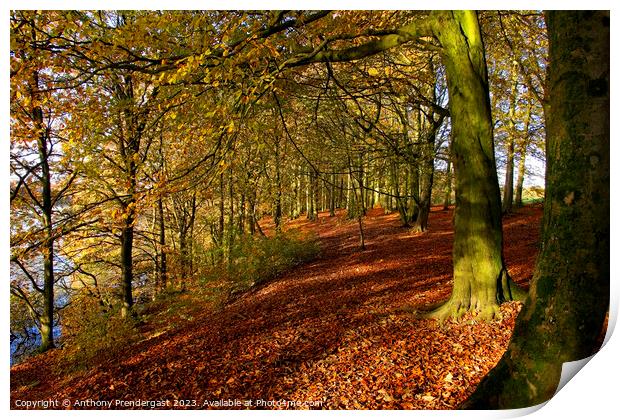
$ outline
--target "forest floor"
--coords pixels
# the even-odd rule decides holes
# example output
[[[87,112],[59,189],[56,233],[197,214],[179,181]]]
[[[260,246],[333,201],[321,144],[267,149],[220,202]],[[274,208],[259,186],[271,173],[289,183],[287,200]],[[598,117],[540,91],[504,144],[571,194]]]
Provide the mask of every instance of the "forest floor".
[[[33,357],[11,369],[11,408],[18,408],[16,401],[59,400],[64,408],[77,408],[75,401],[112,401],[111,408],[125,408],[114,401],[168,401],[168,407],[207,408],[288,408],[310,408],[339,409],[454,409],[473,391],[483,376],[496,364],[508,345],[520,304],[508,303],[501,306],[501,318],[488,323],[466,317],[459,321],[438,322],[416,317],[416,310],[448,299],[451,289],[452,211],[437,207],[431,212],[428,232],[418,234],[400,226],[397,214],[384,215],[382,209],[372,209],[364,220],[367,249],[359,250],[357,222],[346,220],[340,211],[335,218],[323,212],[315,223],[301,218],[286,225],[316,233],[322,248],[319,258],[297,267],[258,288],[249,291],[220,308],[206,306],[166,332],[150,335],[111,358],[102,358],[91,368],[67,372],[55,368],[60,350]],[[537,255],[542,206],[525,206],[504,219],[505,257],[509,272],[517,283],[527,288]]]

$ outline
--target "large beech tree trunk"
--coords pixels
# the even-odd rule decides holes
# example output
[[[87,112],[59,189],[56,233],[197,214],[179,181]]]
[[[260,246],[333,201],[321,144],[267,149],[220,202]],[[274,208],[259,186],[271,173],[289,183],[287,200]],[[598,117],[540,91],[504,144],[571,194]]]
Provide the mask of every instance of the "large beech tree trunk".
[[[494,155],[493,131],[484,48],[476,13],[472,11],[445,11],[434,13],[434,32],[443,47],[443,61],[445,65],[450,99],[449,103],[453,134],[452,155],[455,174],[455,189],[456,203],[454,221],[455,232],[453,249],[454,283],[451,299],[430,315],[441,319],[460,315],[469,310],[479,310],[482,317],[489,318],[495,315],[502,301],[517,297],[517,290],[510,280],[505,267],[502,252],[501,200]]]
[[[503,300],[522,299],[526,294],[512,283],[506,271],[502,253],[501,199],[495,164],[492,123],[487,72],[483,44],[476,12],[472,11],[436,11],[427,19],[402,27],[398,34],[390,34],[357,47],[339,50],[322,51],[309,57],[291,61],[289,66],[297,66],[314,62],[329,61],[333,62],[354,60],[378,53],[423,36],[433,35],[440,41],[448,84],[452,130],[452,157],[455,175],[455,228],[453,252],[454,284],[451,299],[428,316],[442,318],[458,316],[469,310],[479,310],[481,316],[486,318],[494,316]]]
[[[609,153],[610,149],[609,90],[609,11],[555,11],[546,13],[549,37],[549,110],[546,123],[547,139],[546,194],[543,222],[542,249],[537,261],[529,296],[517,320],[512,340],[506,353],[466,403],[465,408],[518,408],[539,404],[552,397],[557,388],[563,363],[588,357],[598,350],[599,340],[609,303],[610,259]]]

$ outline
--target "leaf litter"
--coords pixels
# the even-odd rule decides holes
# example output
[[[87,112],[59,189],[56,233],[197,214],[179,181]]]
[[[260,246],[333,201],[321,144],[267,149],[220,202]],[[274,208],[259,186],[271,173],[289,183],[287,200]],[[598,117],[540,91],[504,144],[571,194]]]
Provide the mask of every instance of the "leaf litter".
[[[147,335],[113,359],[102,358],[86,371],[67,372],[55,368],[61,350],[54,350],[32,358],[11,368],[11,408],[19,400],[187,400],[191,403],[177,408],[212,408],[204,401],[231,400],[315,402],[298,408],[347,409],[453,409],[463,402],[489,370],[499,361],[509,342],[521,304],[512,302],[501,305],[499,318],[488,323],[476,320],[470,313],[460,320],[441,323],[417,317],[417,310],[447,300],[451,290],[452,211],[437,207],[431,212],[428,232],[416,233],[400,226],[397,214],[385,214],[381,208],[371,209],[364,220],[366,250],[358,249],[357,222],[347,220],[341,210],[334,218],[322,212],[318,221],[312,222],[299,218],[286,226],[314,232],[320,240],[322,251],[317,259],[281,275],[257,290],[250,290],[222,308],[206,305],[203,310],[164,332]],[[519,285],[527,287],[532,274],[538,247],[541,206],[527,206],[504,219],[505,258],[510,274]],[[273,227],[263,220],[265,232],[273,231]],[[277,405],[266,408],[288,408]]]

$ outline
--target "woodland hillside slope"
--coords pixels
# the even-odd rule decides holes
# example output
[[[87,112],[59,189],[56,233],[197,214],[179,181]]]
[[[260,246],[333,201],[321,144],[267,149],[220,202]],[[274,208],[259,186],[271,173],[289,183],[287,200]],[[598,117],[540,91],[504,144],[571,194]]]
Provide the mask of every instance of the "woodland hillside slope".
[[[400,226],[397,214],[385,214],[382,208],[371,209],[365,218],[366,250],[358,249],[357,222],[346,219],[341,210],[332,218],[324,211],[314,223],[303,218],[288,223],[285,229],[297,228],[317,234],[321,249],[320,256],[220,305],[200,301],[190,291],[160,305],[170,322],[158,324],[144,322],[140,327],[141,340],[107,357],[100,357],[92,367],[77,369],[54,369],[64,350],[54,349],[11,368],[11,407],[18,408],[17,400],[50,400],[69,401],[64,408],[152,408],[119,406],[115,401],[166,401],[164,408],[246,408],[453,409],[463,402],[487,372],[498,362],[508,345],[520,303],[512,302],[501,305],[501,318],[488,323],[475,321],[469,315],[457,321],[442,322],[418,317],[419,311],[436,305],[450,297],[452,265],[452,211],[436,207],[431,210],[428,232],[416,233]],[[537,254],[542,206],[524,206],[503,219],[506,263],[510,274],[518,285],[527,287]],[[101,405],[80,407],[77,401],[97,401]],[[165,310],[175,304],[176,312]],[[267,235],[274,227],[265,226]]]

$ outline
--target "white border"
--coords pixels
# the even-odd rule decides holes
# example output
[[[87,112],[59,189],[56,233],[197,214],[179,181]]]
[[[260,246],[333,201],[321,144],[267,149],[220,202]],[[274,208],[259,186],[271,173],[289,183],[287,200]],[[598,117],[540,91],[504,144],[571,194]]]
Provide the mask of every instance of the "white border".
[[[615,16],[615,2],[595,0],[585,1],[566,0],[562,2],[552,1],[475,1],[463,2],[435,0],[431,3],[396,0],[369,1],[365,0],[330,1],[320,0],[297,2],[278,0],[265,1],[231,0],[225,2],[177,0],[173,1],[151,0],[117,1],[59,1],[23,0],[10,6],[3,2],[4,12],[2,42],[5,58],[1,63],[4,82],[2,89],[3,100],[0,104],[2,112],[4,138],[1,143],[0,164],[7,177],[1,185],[0,194],[5,223],[0,224],[0,237],[6,238],[0,245],[3,257],[0,263],[0,269],[9,279],[9,205],[8,201],[9,113],[8,103],[9,93],[9,84],[6,77],[9,73],[9,42],[8,17],[10,9],[122,9],[126,8],[137,9],[311,9],[377,9],[423,9],[430,5],[433,9],[468,8],[493,10],[498,9],[612,9],[612,20]],[[528,417],[534,419],[571,418],[608,418],[618,410],[616,385],[620,375],[619,346],[617,337],[607,335],[608,341],[602,350],[562,389],[548,403]],[[263,412],[259,411],[230,413],[221,411],[205,412],[150,412],[114,413],[134,418],[158,418],[171,415],[198,418],[228,418],[232,415],[243,417],[250,416],[254,419],[263,419],[274,416],[285,418],[332,417],[346,418],[387,415],[404,419],[413,417],[432,418],[468,418],[472,419],[512,417],[518,413],[509,411],[495,412],[452,411],[448,412],[413,411],[393,412],[380,411],[372,412]],[[618,312],[618,265],[612,264],[610,331],[616,324]],[[612,27],[612,83],[611,115],[614,115],[614,99],[618,91],[614,84],[617,66],[617,56],[613,46],[618,46],[617,33]],[[111,414],[106,411],[72,412],[48,412],[43,415],[54,418],[82,416],[86,414],[95,418],[107,418]],[[2,330],[8,338],[9,312],[8,303],[9,289],[6,283],[2,289]],[[8,369],[2,371],[2,407],[9,412],[9,376]],[[611,209],[618,209],[617,189],[618,174],[611,163]],[[616,156],[617,124],[612,119],[611,130],[611,160]],[[618,232],[616,220],[611,218],[611,254],[615,255],[617,250],[613,239]],[[6,342],[0,351],[9,368],[9,346]],[[16,418],[27,418],[31,413],[14,410],[7,414]]]

